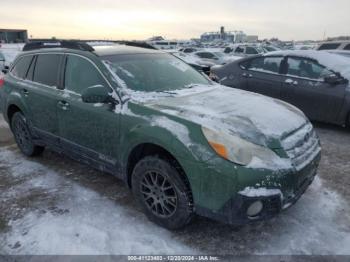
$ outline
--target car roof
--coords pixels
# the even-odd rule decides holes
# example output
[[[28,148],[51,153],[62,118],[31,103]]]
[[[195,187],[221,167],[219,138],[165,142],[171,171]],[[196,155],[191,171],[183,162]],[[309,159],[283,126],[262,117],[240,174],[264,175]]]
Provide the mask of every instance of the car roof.
[[[147,54],[164,53],[164,52],[153,49],[143,48],[124,45],[111,45],[109,46],[100,46],[92,47],[96,50],[92,52],[99,56],[119,55],[132,54]]]

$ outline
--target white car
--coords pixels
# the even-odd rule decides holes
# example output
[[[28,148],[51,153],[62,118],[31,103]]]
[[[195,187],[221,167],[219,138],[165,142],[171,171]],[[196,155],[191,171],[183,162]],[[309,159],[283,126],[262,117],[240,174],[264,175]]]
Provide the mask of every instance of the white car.
[[[223,65],[238,59],[238,57],[234,57],[226,54],[222,52],[214,50],[215,51],[203,50],[201,51],[200,51],[193,53],[193,56],[199,59],[204,62],[210,62],[217,65]]]

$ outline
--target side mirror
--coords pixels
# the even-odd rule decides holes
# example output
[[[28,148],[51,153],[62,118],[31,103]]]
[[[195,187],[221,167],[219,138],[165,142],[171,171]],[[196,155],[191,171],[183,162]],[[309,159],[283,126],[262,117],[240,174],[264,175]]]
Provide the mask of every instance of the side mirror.
[[[111,97],[110,93],[110,89],[104,86],[100,85],[96,85],[86,88],[82,93],[82,98],[83,102],[88,103],[102,103],[115,102],[115,100]]]
[[[331,74],[333,75],[326,76],[324,79],[325,82],[331,85],[336,85],[341,83],[346,80],[345,79],[339,75],[337,74]]]

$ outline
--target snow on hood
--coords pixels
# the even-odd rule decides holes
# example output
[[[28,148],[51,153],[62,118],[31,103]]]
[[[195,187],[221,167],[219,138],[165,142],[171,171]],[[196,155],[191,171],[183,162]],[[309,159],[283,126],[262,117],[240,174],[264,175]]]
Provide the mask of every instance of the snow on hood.
[[[284,102],[257,94],[232,88],[216,85],[211,86],[197,86],[197,92],[191,93],[185,89],[183,95],[180,90],[176,96],[160,97],[156,100],[146,102],[145,105],[154,108],[170,115],[174,115],[188,119],[198,124],[227,134],[238,135],[254,143],[266,146],[270,145],[276,140],[290,133],[304,125],[307,121],[303,113],[294,107]]]
[[[339,55],[330,53],[325,51],[307,50],[292,50],[288,51],[281,51],[271,52],[264,55],[273,55],[292,56],[303,57],[316,60],[317,61],[328,69],[339,73],[344,77],[350,81],[350,59]]]

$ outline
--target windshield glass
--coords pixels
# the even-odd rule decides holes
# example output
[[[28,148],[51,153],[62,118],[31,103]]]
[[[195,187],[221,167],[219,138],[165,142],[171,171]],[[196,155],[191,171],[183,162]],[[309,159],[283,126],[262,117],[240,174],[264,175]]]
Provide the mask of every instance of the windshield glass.
[[[207,85],[212,83],[206,78],[190,66],[173,56],[166,54],[129,54],[127,55],[118,55],[101,57],[102,59],[108,61],[113,71],[124,81],[128,88],[136,91],[157,92],[167,91],[190,88],[197,84],[202,84]]]
[[[265,53],[265,50],[261,47],[255,47],[255,48],[259,54],[264,53]]]
[[[4,61],[5,59],[4,54],[3,56],[2,52],[0,52],[0,61]]]

